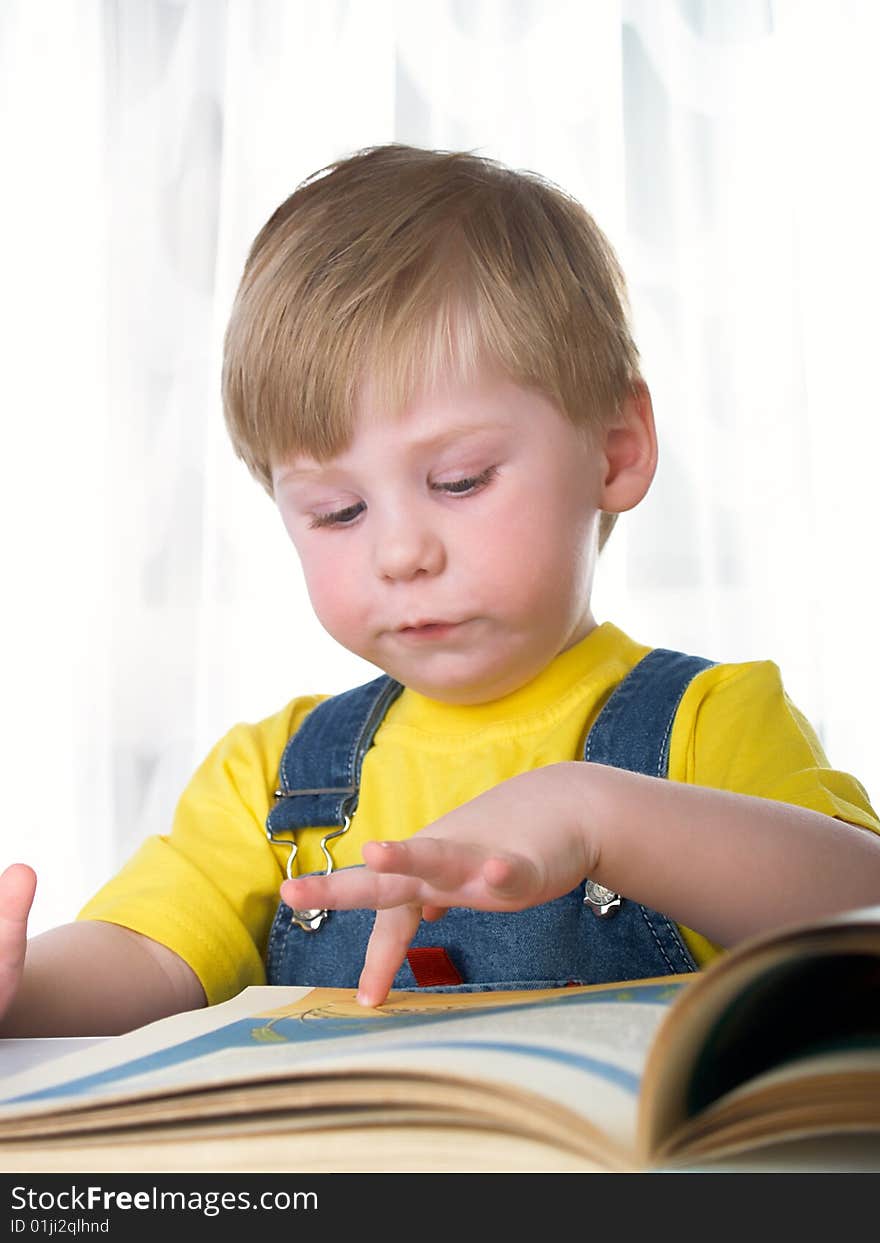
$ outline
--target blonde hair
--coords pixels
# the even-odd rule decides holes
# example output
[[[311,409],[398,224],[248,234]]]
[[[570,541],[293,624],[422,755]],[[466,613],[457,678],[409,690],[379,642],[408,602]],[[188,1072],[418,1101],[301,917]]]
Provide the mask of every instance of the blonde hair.
[[[271,465],[299,452],[323,461],[341,452],[350,440],[358,398],[369,381],[371,402],[390,413],[403,411],[417,393],[430,390],[444,378],[467,379],[481,363],[494,363],[517,384],[543,392],[573,424],[590,433],[612,418],[639,375],[638,352],[631,334],[625,280],[610,244],[580,203],[546,179],[467,152],[427,150],[394,143],[363,149],[309,176],[274,212],[252,243],[225,335],[222,390],[225,419],[236,452],[272,496]],[[617,515],[602,514],[600,548],[609,535]]]

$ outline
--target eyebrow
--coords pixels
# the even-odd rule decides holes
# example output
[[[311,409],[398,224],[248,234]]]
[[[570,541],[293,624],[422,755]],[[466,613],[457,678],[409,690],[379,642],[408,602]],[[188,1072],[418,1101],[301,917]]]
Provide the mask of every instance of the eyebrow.
[[[413,452],[429,452],[438,450],[455,441],[472,438],[488,432],[504,431],[510,427],[508,423],[494,421],[490,423],[454,425],[414,443],[408,446]],[[324,464],[286,468],[277,476],[276,485],[318,478],[334,471],[332,460]]]

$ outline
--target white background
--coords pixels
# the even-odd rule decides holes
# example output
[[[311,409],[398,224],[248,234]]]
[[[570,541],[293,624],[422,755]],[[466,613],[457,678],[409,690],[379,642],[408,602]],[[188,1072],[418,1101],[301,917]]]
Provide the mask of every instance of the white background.
[[[648,644],[678,647],[722,660],[775,659],[791,695],[818,728],[832,764],[856,774],[876,800],[880,794],[874,649],[877,609],[878,316],[880,195],[876,176],[880,4],[855,0],[352,0],[5,0],[0,7],[0,344],[2,368],[2,858],[29,860],[41,876],[32,931],[68,919],[147,833],[167,831],[176,800],[198,760],[235,721],[266,716],[297,694],[341,689],[375,674],[320,631],[276,513],[226,444],[219,404],[220,339],[248,245],[268,215],[304,176],[353,149],[393,139],[425,146],[467,148],[549,177],[580,198],[609,235],[629,276],[636,330],[658,420],[662,462],[644,505],[620,520],[600,566],[594,610]]]

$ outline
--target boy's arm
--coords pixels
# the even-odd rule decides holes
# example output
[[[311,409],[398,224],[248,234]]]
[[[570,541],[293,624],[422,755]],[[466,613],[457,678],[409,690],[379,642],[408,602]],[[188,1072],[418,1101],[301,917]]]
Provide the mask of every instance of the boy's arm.
[[[100,921],[83,921],[56,928],[26,941],[27,918],[33,895],[35,878],[31,869],[15,864],[0,877],[0,1024],[0,1037],[37,1036],[116,1035],[173,1013],[204,1006],[207,1002],[201,985],[192,969],[170,949],[124,927]]]
[[[880,839],[871,832],[813,811],[772,800],[678,783],[597,764],[566,761],[514,777],[456,809],[404,843],[368,843],[364,848],[365,868],[284,883],[281,896],[295,907],[373,907],[379,910],[360,986],[360,999],[373,1005],[384,999],[422,916],[435,917],[446,907],[460,904],[488,910],[513,910],[547,901],[572,889],[586,876],[699,932],[718,944],[729,946],[750,935],[787,923],[880,901]]]

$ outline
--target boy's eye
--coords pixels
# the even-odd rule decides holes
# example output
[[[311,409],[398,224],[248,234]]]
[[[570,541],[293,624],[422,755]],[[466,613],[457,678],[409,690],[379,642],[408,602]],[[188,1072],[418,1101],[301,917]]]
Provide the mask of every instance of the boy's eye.
[[[474,476],[448,482],[433,484],[434,488],[454,495],[465,494],[479,490],[487,484],[497,473],[497,468],[492,466]]]
[[[467,495],[476,493],[486,486],[497,473],[497,467],[492,466],[476,475],[456,480],[431,484],[432,489],[452,495]],[[362,501],[339,510],[327,513],[314,514],[310,516],[309,527],[313,529],[325,527],[350,525],[367,507]]]
[[[350,523],[366,508],[362,501],[341,510],[325,514],[312,514],[309,524],[310,529],[336,525],[345,525]]]

